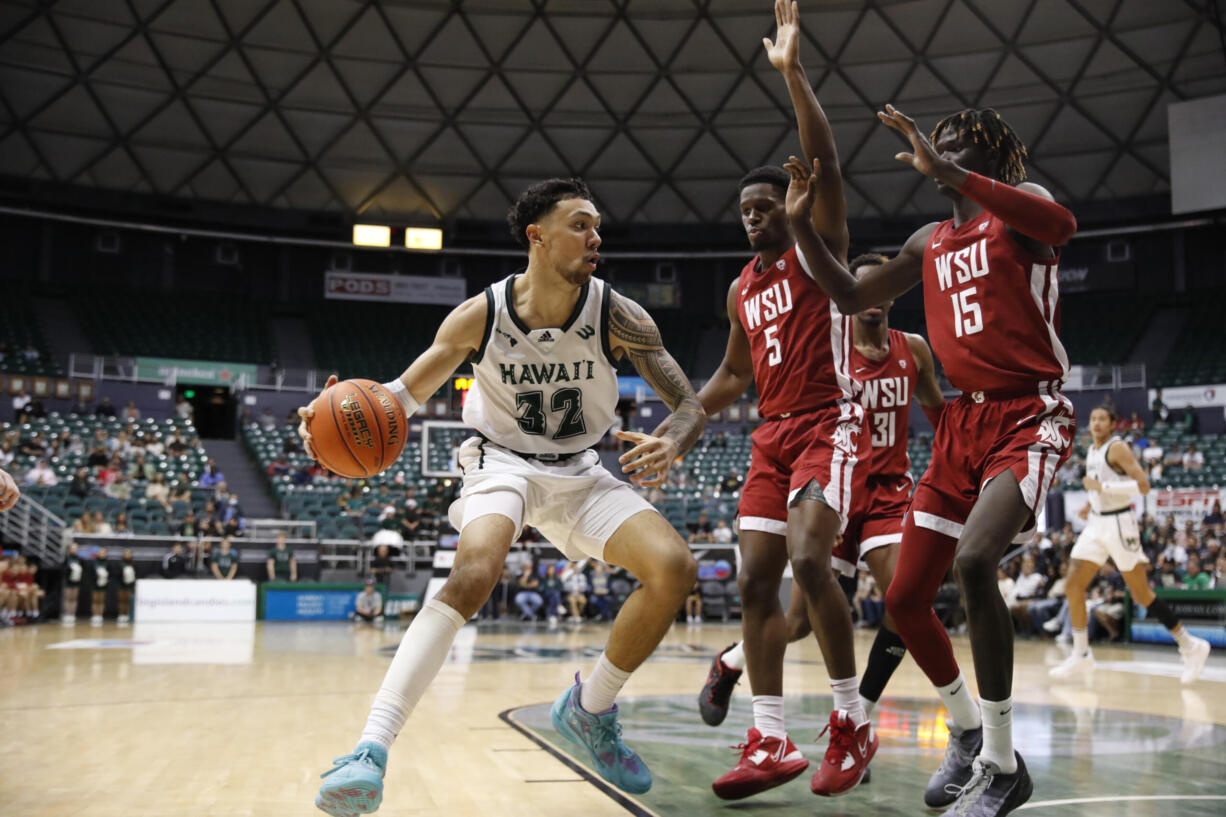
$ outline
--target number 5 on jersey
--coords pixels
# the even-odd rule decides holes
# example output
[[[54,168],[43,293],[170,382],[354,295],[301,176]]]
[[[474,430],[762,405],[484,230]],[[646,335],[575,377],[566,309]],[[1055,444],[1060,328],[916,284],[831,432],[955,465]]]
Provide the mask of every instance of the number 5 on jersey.
[[[763,334],[768,351],[768,365],[773,367],[779,364],[782,358],[780,340],[775,336],[779,328],[777,324],[772,324],[764,329]]]

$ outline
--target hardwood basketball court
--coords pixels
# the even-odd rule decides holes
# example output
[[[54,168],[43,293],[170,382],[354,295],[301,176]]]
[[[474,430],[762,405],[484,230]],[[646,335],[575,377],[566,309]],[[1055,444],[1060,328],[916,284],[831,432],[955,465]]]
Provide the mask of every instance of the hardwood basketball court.
[[[64,627],[56,624],[0,631],[3,736],[0,740],[0,813],[17,817],[287,817],[317,814],[312,802],[321,771],[353,746],[402,630],[325,624],[249,624]],[[921,788],[944,750],[943,714],[921,672],[907,659],[892,681],[875,716],[882,740],[871,784],[845,797],[825,801],[808,793],[808,776],[749,800],[725,804],[710,792],[710,781],[731,767],[750,720],[748,684],[738,686],[727,722],[715,730],[700,723],[695,698],[714,653],[739,637],[739,625],[674,626],[655,655],[631,680],[621,701],[626,738],[652,768],[656,783],[648,794],[631,798],[606,787],[548,726],[548,706],[578,670],[588,672],[607,636],[607,626],[501,625],[465,626],[434,686],[427,693],[392,751],[381,815],[571,817],[575,815],[911,815],[924,813]],[[1064,656],[1055,645],[1019,641],[1015,674],[1015,738],[1035,777],[1035,795],[1022,813],[1057,817],[1226,814],[1226,661],[1214,654],[1198,683],[1181,687],[1174,648],[1099,647],[1093,679],[1054,685],[1046,670]],[[817,736],[830,709],[826,680],[816,643],[808,639],[788,651],[785,679],[789,732],[813,763],[825,745]],[[966,638],[954,638],[959,661],[972,672]],[[867,656],[871,633],[856,632],[861,666]]]

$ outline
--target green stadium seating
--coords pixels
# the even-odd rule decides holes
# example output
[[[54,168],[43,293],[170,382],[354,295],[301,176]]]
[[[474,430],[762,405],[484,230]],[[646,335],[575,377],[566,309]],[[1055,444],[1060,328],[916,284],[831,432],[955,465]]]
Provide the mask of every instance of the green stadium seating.
[[[6,292],[4,298],[0,300],[0,348],[4,348],[4,359],[0,366],[0,371],[13,374],[60,377],[64,375],[63,367],[53,358],[32,305],[28,298],[18,293]],[[20,353],[31,345],[39,351],[38,361],[27,361]]]

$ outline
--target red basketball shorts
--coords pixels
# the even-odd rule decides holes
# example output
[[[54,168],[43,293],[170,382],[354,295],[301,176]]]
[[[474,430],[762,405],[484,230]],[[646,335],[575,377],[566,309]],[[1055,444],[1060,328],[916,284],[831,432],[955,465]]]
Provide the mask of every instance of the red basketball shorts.
[[[816,480],[828,505],[837,512],[845,525],[851,508],[856,479],[864,480],[857,466],[867,454],[869,442],[863,431],[863,410],[857,403],[845,402],[838,405],[791,416],[766,420],[752,434],[751,465],[742,490],[738,511],[740,529],[786,535],[788,508],[795,496],[812,481]]]
[[[1016,541],[1024,542],[1033,537],[1034,518],[1042,508],[1058,469],[1069,458],[1076,431],[1074,408],[1068,399],[1052,387],[1031,395],[994,400],[979,393],[963,395],[947,405],[934,439],[932,458],[910,505],[915,525],[958,539],[970,512],[986,483],[1007,471],[1012,471],[1033,517]]]
[[[854,576],[858,567],[862,567],[864,555],[875,549],[901,543],[904,518],[909,504],[914,483],[910,475],[886,477],[869,474],[862,487],[853,493],[851,510],[842,536],[832,553],[832,566],[846,575]]]

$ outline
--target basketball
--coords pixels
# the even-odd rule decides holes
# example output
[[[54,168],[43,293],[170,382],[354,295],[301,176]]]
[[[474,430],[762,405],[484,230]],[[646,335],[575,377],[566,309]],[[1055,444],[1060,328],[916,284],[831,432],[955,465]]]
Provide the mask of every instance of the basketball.
[[[385,390],[381,384],[365,379],[353,379],[339,382],[324,391],[312,404],[315,414],[307,427],[319,462],[330,471],[347,478],[365,478],[380,473],[399,458],[406,441],[407,418],[400,403]]]

